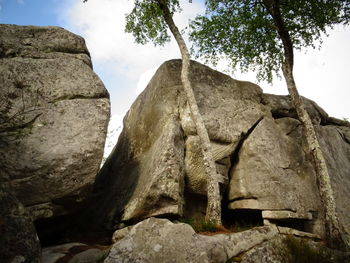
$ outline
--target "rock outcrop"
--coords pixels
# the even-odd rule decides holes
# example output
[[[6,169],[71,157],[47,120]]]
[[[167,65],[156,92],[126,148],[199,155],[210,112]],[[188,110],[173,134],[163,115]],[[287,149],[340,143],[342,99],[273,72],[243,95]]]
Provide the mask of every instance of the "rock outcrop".
[[[68,263],[101,263],[108,254],[109,252],[109,246],[92,245],[88,245],[83,243],[79,243],[70,243],[49,247],[44,248],[42,252],[41,262],[44,263],[67,262]]]
[[[11,192],[10,190],[4,187],[4,185],[0,184],[0,256],[1,262],[6,263],[22,262],[29,263],[38,263],[42,261],[40,259],[41,255],[41,247],[30,215],[23,206]]]
[[[44,27],[0,25],[0,86],[1,110],[6,113],[1,115],[0,178],[2,184],[11,185],[15,195],[31,213],[34,219],[45,218],[67,214],[79,204],[84,199],[89,188],[93,183],[101,162],[110,109],[109,100],[109,95],[102,82],[92,70],[91,60],[83,38],[57,27]]]
[[[320,258],[335,257],[347,261],[350,255],[324,249],[320,241],[324,234],[323,211],[312,161],[306,149],[301,127],[288,97],[264,94],[259,86],[249,82],[235,80],[196,62],[191,62],[190,75],[198,105],[208,131],[217,170],[225,178],[221,186],[223,197],[223,223],[231,230],[237,230],[241,223],[257,226],[247,231],[206,236],[197,233],[187,224],[170,222],[181,218],[202,221],[205,213],[207,180],[205,179],[199,139],[196,133],[182,89],[180,77],[181,60],[166,61],[158,70],[143,93],[136,100],[124,120],[124,127],[116,146],[95,179],[101,162],[109,114],[108,93],[99,79],[93,72],[90,58],[83,39],[63,29],[55,27],[26,27],[0,24],[0,82],[3,87],[0,91],[0,204],[1,258],[8,262],[40,262],[40,246],[32,221],[48,243],[56,245],[61,233],[64,242],[79,241],[67,238],[64,232],[83,231],[74,228],[83,222],[90,224],[88,232],[94,234],[94,228],[120,229],[113,235],[113,247],[103,246],[106,236],[101,236],[100,245],[85,243],[73,243],[44,248],[42,255],[43,262],[195,262],[294,262],[293,249],[307,247],[309,251],[321,251]],[[336,197],[337,210],[344,233],[350,237],[350,190],[350,123],[329,117],[315,102],[305,99],[306,107],[316,128],[327,163]],[[290,236],[298,242],[308,240],[300,246]],[[75,224],[67,226],[71,219]],[[84,235],[86,241],[92,236]],[[83,209],[78,211],[84,200]],[[93,236],[95,243],[99,237]]]
[[[350,254],[329,249],[323,246],[322,243],[307,239],[295,237],[290,235],[285,236],[279,235],[274,238],[257,246],[243,254],[235,258],[238,260],[232,262],[253,263],[257,262],[262,263],[270,263],[272,262],[276,263],[313,262],[335,262],[340,263],[345,262],[349,262],[350,258]]]
[[[301,126],[292,107],[289,97],[263,94],[261,88],[253,83],[235,80],[196,62],[191,62],[190,76],[199,108],[208,131],[218,172],[227,179],[223,185],[225,221],[230,222],[254,217],[261,224],[276,224],[280,226],[289,227],[323,236],[324,232],[323,215],[312,161],[306,149]],[[118,223],[135,223],[151,216],[172,217],[203,218],[206,204],[206,179],[204,175],[199,142],[181,86],[180,76],[181,60],[174,60],[163,63],[143,93],[136,100],[124,120],[124,129],[114,150],[106,162],[97,179],[95,192],[100,201],[95,213],[110,227]],[[350,162],[349,123],[331,118],[314,102],[304,99],[308,110],[320,138],[336,193],[337,207],[344,231],[349,235],[349,204]]]
[[[145,263],[158,262],[171,262],[175,263],[190,262],[206,262],[214,263],[225,262],[237,255],[250,249],[259,244],[271,239],[279,233],[276,226],[266,226],[234,234],[220,234],[213,236],[207,236],[196,234],[189,224],[175,224],[166,219],[149,218],[133,227],[125,238],[116,243],[112,248],[110,253],[104,262],[106,263],[121,262],[141,262]]]
[[[108,256],[103,262],[110,263],[118,262],[122,263],[131,262],[149,263],[153,262],[166,263],[170,262],[175,263],[189,262],[194,263],[200,263],[204,262],[213,263],[238,262],[251,263],[262,262],[269,263],[273,262],[277,263],[308,262],[347,262],[350,258],[350,254],[334,250],[327,249],[317,238],[308,236],[308,233],[298,232],[291,229],[276,227],[275,225],[269,226],[256,227],[242,232],[234,233],[214,234],[212,235],[197,233],[187,224],[179,223],[174,224],[168,220],[164,219],[149,218],[139,223],[129,230],[125,237],[113,245]]]

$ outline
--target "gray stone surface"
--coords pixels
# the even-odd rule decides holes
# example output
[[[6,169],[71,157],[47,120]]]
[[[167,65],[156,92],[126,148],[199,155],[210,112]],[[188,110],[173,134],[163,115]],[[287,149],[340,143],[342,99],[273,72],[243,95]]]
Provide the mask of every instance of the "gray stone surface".
[[[306,232],[300,231],[290,228],[284,227],[280,227],[279,225],[278,230],[280,234],[281,234],[299,237],[305,237],[316,240],[320,240],[321,239],[318,235]]]
[[[40,218],[61,215],[68,212],[83,200],[97,173],[102,157],[105,138],[109,116],[109,95],[102,82],[92,70],[90,56],[83,39],[61,28],[55,27],[44,27],[0,25],[0,83],[3,88],[0,91],[0,97],[4,98],[10,94],[13,103],[8,116],[18,115],[23,119],[18,119],[16,124],[23,127],[9,133],[1,133],[0,159],[2,160],[0,172],[0,180],[11,183],[17,197],[32,213],[34,218]]]
[[[83,38],[61,28],[50,26],[45,27],[25,26],[20,26],[1,24],[1,31],[0,56],[2,58],[12,58],[17,57],[37,59],[57,59],[57,57],[79,59],[91,67],[92,66],[89,53],[86,46]]]
[[[40,256],[41,250],[39,240],[30,216],[24,207],[13,194],[0,183],[0,261],[3,263],[17,262],[28,263],[36,263],[40,262]]]
[[[104,166],[97,180],[97,189],[101,189],[102,205],[98,205],[97,209],[101,208],[97,214],[101,215],[104,211],[110,211],[107,217],[109,222],[114,218],[124,221],[140,219],[156,215],[182,215],[184,201],[183,196],[184,179],[185,169],[189,190],[193,184],[192,192],[204,195],[206,180],[201,172],[201,162],[190,156],[190,151],[184,151],[186,142],[190,143],[193,132],[193,124],[190,117],[183,92],[181,87],[180,72],[181,61],[173,60],[165,63],[161,66],[144,91],[136,100],[124,120],[124,128],[116,147]],[[230,156],[234,150],[243,134],[247,132],[264,114],[269,114],[264,105],[260,104],[262,91],[257,85],[247,82],[234,80],[228,76],[197,63],[192,62],[191,67],[191,79],[200,110],[203,115],[212,143],[217,150],[215,154],[218,166],[227,179],[230,166]],[[193,147],[193,155],[198,156],[198,148]],[[105,207],[106,203],[115,207]]]
[[[234,201],[230,205],[231,208],[248,208],[244,203],[244,199],[253,199],[257,201],[255,206],[249,208],[264,210],[291,210],[299,213],[306,214],[310,211],[317,211],[317,191],[314,172],[303,151],[300,138],[301,134],[301,128],[296,120],[289,118],[284,118],[276,120],[266,116],[257,126],[243,143],[239,153],[239,160],[231,171],[231,178],[229,190],[229,199]],[[236,204],[234,200],[239,200]]]
[[[99,246],[93,246],[81,243],[74,242],[76,243],[68,243],[60,245],[49,247],[44,248],[42,253],[41,262],[44,263],[66,262],[69,263],[98,263],[102,262],[107,255],[109,251],[109,247]]]
[[[124,238],[129,232],[133,226],[127,226],[129,227],[125,227],[117,230],[113,233],[112,238],[112,243],[115,243],[120,240]]]
[[[113,245],[110,253],[104,262],[107,263],[118,262],[122,263],[131,262],[157,262],[161,263],[170,262],[176,263],[191,262],[209,263],[224,262],[233,257],[252,248],[257,245],[271,239],[278,234],[277,228],[273,226],[256,228],[244,232],[233,234],[221,234],[213,236],[207,236],[196,234],[192,228],[186,224],[175,224],[165,219],[149,218],[133,227],[127,235],[121,240]]]
[[[290,252],[288,248],[284,243],[284,237],[279,236],[258,246],[249,251],[240,257],[238,262],[238,259],[232,262],[251,263],[257,263],[255,262],[264,263],[293,263],[290,260]]]
[[[297,119],[288,96],[280,96],[262,93],[260,87],[252,83],[234,80],[228,76],[192,61],[190,75],[196,98],[211,140],[212,150],[218,172],[223,175],[222,189],[229,209],[252,209],[260,211],[274,211],[289,214],[273,218],[265,218],[273,223],[290,226],[322,236],[324,232],[323,216],[313,164],[304,142],[301,124]],[[96,189],[100,196],[96,211],[96,217],[102,215],[109,226],[121,222],[132,224],[151,216],[183,216],[182,212],[194,218],[204,217],[206,201],[206,182],[198,139],[181,86],[180,75],[181,61],[173,60],[164,63],[158,70],[143,93],[138,97],[124,120],[124,128],[117,146],[99,175]],[[340,218],[347,234],[349,231],[348,214],[350,210],[347,200],[349,199],[349,128],[345,123],[330,117],[314,102],[304,98],[307,109],[320,136],[330,170],[333,186],[337,195],[337,202]]]
[[[98,201],[92,212],[98,220],[102,220],[109,225],[113,224],[114,217],[123,221],[140,219],[158,215],[177,215],[182,214],[183,204],[184,172],[184,144],[183,133],[180,126],[178,109],[179,99],[179,80],[174,76],[178,76],[177,68],[171,63],[158,69],[157,73],[152,79],[146,90],[135,101],[124,120],[124,128],[112,153],[105,163],[97,178],[96,185]]]
[[[305,238],[300,238],[293,236],[278,235],[274,238],[263,243],[236,258],[233,258],[232,262],[249,263],[285,263],[308,262],[331,262],[338,263],[349,262],[350,258],[350,254],[334,250],[329,249],[322,244],[322,242],[314,242],[313,240]]]
[[[347,235],[350,244],[350,219],[349,215],[350,211],[350,202],[349,204],[350,196],[350,127],[342,126],[326,125],[328,126],[322,126],[318,128],[318,132],[322,149],[324,153],[327,165],[331,178],[332,185],[336,200],[336,206],[338,215],[342,226]]]
[[[268,211],[270,210],[266,210],[262,211],[262,217],[265,219],[278,219],[287,220],[293,218],[299,219],[312,220],[312,214],[310,213],[302,214],[290,211],[282,210]]]
[[[270,108],[272,114],[275,118],[286,117],[297,119],[297,114],[292,104],[289,96],[278,95],[268,94],[263,94],[262,99],[262,103]],[[311,119],[314,124],[325,124],[329,122],[329,117],[327,113],[319,106],[315,102],[302,97],[305,106]]]
[[[85,244],[76,242],[72,243],[68,243],[60,245],[43,248],[42,252],[42,256],[41,259],[42,263],[54,263],[58,260],[66,256],[69,252],[69,250],[75,247],[81,246],[85,246]]]
[[[107,256],[109,251],[108,249],[104,250],[101,250],[96,248],[92,248],[87,250],[86,250],[72,257],[73,258],[69,260],[68,263],[101,263]]]

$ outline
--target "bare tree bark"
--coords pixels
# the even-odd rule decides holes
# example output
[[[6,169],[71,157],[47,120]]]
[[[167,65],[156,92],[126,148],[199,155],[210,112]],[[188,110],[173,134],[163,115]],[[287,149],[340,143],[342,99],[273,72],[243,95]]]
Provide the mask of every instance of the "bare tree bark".
[[[206,221],[210,221],[218,225],[222,225],[221,218],[221,197],[219,184],[220,178],[217,173],[215,163],[212,155],[210,141],[209,137],[197,104],[189,77],[190,57],[186,44],[182,36],[174,22],[168,7],[166,0],[157,0],[160,7],[163,12],[163,16],[179,47],[181,53],[182,59],[181,81],[186,95],[188,104],[191,112],[191,116],[196,128],[198,136],[200,137],[204,164],[207,181],[207,202]]]
[[[299,119],[303,126],[305,136],[309,150],[313,158],[320,196],[324,211],[325,221],[326,240],[331,247],[341,249],[348,250],[348,245],[343,236],[337,215],[334,194],[332,189],[330,177],[326,163],[320,146],[316,134],[315,130],[310,117],[306,110],[303,102],[299,94],[294,80],[293,69],[294,59],[293,48],[293,44],[288,31],[284,23],[280,10],[280,5],[279,0],[262,0],[265,6],[272,17],[283,44],[285,60],[283,63],[282,68],[283,73],[292,102],[296,110]]]

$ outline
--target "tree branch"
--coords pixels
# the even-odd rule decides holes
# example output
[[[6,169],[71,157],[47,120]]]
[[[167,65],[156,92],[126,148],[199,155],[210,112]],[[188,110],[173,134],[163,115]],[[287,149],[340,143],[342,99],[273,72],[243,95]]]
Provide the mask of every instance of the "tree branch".
[[[293,43],[290,36],[289,32],[286,27],[281,14],[280,9],[280,1],[278,0],[263,0],[263,2],[269,13],[272,17],[278,33],[282,41],[284,49],[285,57],[285,62],[289,64],[291,70],[293,69],[294,61]]]

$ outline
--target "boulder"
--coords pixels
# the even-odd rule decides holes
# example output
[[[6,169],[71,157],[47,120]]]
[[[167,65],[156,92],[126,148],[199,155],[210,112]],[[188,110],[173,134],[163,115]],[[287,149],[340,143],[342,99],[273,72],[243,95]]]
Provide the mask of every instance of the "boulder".
[[[109,252],[109,246],[92,245],[88,245],[83,243],[79,243],[75,242],[76,243],[69,243],[48,247],[44,248],[42,252],[41,262],[44,263],[66,262],[69,263],[98,263],[102,262]]]
[[[181,223],[173,223],[165,219],[149,218],[128,229],[128,231],[123,238],[114,244],[104,262],[108,263],[121,262],[119,263],[134,262],[138,262],[142,263],[153,262],[165,263],[169,262],[176,263],[188,262],[192,263],[201,262],[215,263],[224,262],[242,262],[246,263],[261,262],[271,263],[298,262],[348,262],[350,256],[350,252],[343,252],[326,248],[316,235],[284,227],[269,226],[257,227],[242,232],[234,233],[226,232],[223,234],[213,232],[209,235],[206,233],[195,233],[191,226]]]
[[[273,224],[309,232],[324,237],[323,211],[319,196],[313,162],[307,149],[300,122],[297,118],[288,96],[280,96],[262,93],[261,88],[253,83],[235,80],[226,75],[193,61],[190,68],[190,77],[196,99],[211,141],[213,156],[215,160],[218,173],[222,174],[225,179],[221,186],[224,206],[224,221],[229,224],[235,224],[239,221],[255,221],[258,225]],[[100,218],[110,227],[118,223],[133,224],[151,216],[168,217],[203,218],[205,213],[207,180],[204,174],[202,155],[200,151],[200,141],[196,133],[180,80],[181,60],[170,60],[161,65],[143,93],[136,100],[124,120],[124,129],[114,150],[106,162],[98,176],[95,189],[97,203],[91,213]],[[348,214],[350,210],[347,200],[349,196],[349,124],[328,116],[315,102],[303,98],[312,121],[315,125],[328,165],[334,189],[341,189],[336,194],[337,207],[340,219],[345,233],[349,233]]]
[[[350,254],[335,250],[332,250],[326,247],[320,242],[316,242],[311,239],[301,238],[290,235],[285,236],[279,235],[261,244],[260,244],[247,252],[234,258],[233,262],[250,263],[260,262],[263,263],[283,263],[306,262],[337,262],[335,263],[349,262],[350,258]]]
[[[278,234],[277,228],[273,226],[260,227],[243,232],[234,234],[220,234],[213,236],[206,236],[195,233],[191,226],[181,223],[175,224],[166,219],[149,218],[135,225],[123,239],[114,244],[108,256],[105,260],[104,263],[123,262],[141,262],[145,263],[150,262],[157,262],[161,263],[169,262],[178,263],[189,262],[193,263],[198,262],[207,262],[213,263],[226,262],[233,257],[242,253],[265,241],[269,240]]]
[[[91,201],[98,200],[97,204],[91,209],[91,214],[94,214],[98,221],[103,221],[109,226],[113,226],[115,219],[119,221],[133,221],[152,216],[163,215],[182,215],[183,204],[184,172],[184,140],[179,118],[178,106],[180,102],[180,85],[177,78],[177,67],[173,65],[161,67],[153,78],[146,91],[141,94],[130,109],[124,119],[124,127],[116,146],[102,168],[96,179],[95,187],[96,197]]]
[[[0,117],[6,121],[0,125],[0,157],[2,161],[0,166],[0,181],[6,185],[11,185],[16,196],[31,213],[34,219],[45,218],[67,214],[81,203],[93,183],[101,162],[110,109],[109,95],[103,84],[97,75],[93,72],[90,57],[83,38],[73,34],[59,27],[40,27],[28,26],[0,25],[0,85],[5,88],[0,89],[0,97],[3,101],[0,107],[6,113]]]
[[[30,216],[22,204],[18,200],[4,185],[0,184],[0,256],[1,262],[6,263],[20,262],[25,263],[37,263],[41,262],[40,259],[41,250],[40,243]]]
[[[349,215],[350,209],[350,203],[347,201],[350,200],[350,127],[346,126],[330,125],[318,127],[318,134],[320,139],[320,143],[324,154],[329,172],[331,176],[331,181],[336,201],[336,207],[339,219],[348,239],[348,243],[350,244],[350,219]]]
[[[297,120],[289,118],[274,119],[267,116],[261,121],[244,141],[238,153],[239,159],[232,168],[230,172],[230,182],[228,190],[229,209],[248,209],[263,210],[263,218],[275,220],[291,221],[294,219],[299,220],[307,220],[312,219],[312,212],[316,212],[319,210],[318,195],[314,170],[303,149],[301,126]],[[274,217],[271,218],[264,210],[270,211],[280,211],[280,213],[274,213]],[[284,216],[289,210],[288,217]]]
[[[202,173],[194,172],[200,170],[201,162],[194,157],[200,154],[195,146],[196,138],[191,139],[194,129],[181,85],[180,74],[181,61],[174,60],[165,63],[161,66],[144,91],[135,101],[124,120],[124,128],[113,152],[107,160],[97,178],[95,186],[96,191],[101,200],[92,213],[96,213],[96,217],[105,217],[105,222],[109,225],[113,225],[113,220],[122,221],[138,221],[151,216],[162,215],[182,216],[184,208],[184,181],[188,182],[188,188],[197,194],[205,194],[203,190],[206,184],[206,180]],[[196,97],[211,139],[217,150],[216,158],[218,166],[221,166],[228,181],[227,171],[230,167],[229,157],[242,136],[253,125],[267,112],[264,105],[260,104],[262,92],[258,86],[252,83],[234,80],[228,76],[213,70],[198,63],[193,62],[191,66],[191,80],[194,86]],[[185,145],[193,144],[192,150],[185,151]],[[243,116],[237,112],[244,112]]]

